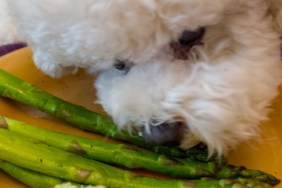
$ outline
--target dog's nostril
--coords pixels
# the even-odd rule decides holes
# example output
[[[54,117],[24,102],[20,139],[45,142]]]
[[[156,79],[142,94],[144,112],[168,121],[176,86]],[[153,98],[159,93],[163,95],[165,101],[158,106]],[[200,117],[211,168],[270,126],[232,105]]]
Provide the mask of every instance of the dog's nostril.
[[[178,122],[166,122],[159,125],[151,125],[150,127],[150,131],[147,131],[145,127],[142,128],[142,135],[147,142],[152,143],[158,145],[164,145],[168,146],[174,145],[172,146],[177,146],[181,143],[185,126],[184,127],[184,123]]]
[[[205,28],[201,27],[195,31],[184,31],[178,40],[179,44],[183,45],[184,46],[191,46],[196,44],[200,42],[205,32]]]

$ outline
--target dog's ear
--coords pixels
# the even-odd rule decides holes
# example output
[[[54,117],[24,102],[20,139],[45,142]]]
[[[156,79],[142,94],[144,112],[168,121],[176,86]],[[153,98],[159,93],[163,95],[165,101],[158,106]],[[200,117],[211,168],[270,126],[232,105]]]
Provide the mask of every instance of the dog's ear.
[[[274,21],[274,26],[277,31],[282,35],[282,0],[268,0],[270,5],[270,13],[273,17]]]

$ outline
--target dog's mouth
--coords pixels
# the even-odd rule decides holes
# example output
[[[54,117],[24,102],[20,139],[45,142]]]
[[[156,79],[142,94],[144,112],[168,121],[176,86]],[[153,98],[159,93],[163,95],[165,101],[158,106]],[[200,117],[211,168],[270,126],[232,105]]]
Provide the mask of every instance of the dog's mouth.
[[[141,128],[141,132],[142,136],[147,142],[155,145],[168,146],[179,146],[184,149],[186,149],[194,146],[198,144],[199,144],[200,141],[193,136],[188,127],[184,122],[177,121],[175,122],[165,122],[158,125],[149,125],[149,127],[143,126]]]
[[[184,31],[178,40],[179,41],[174,41],[170,43],[170,46],[174,55],[173,56],[177,59],[185,60],[189,59],[189,54],[191,49],[196,45],[203,45],[202,40],[205,33],[205,28],[203,27],[200,28],[194,31]]]

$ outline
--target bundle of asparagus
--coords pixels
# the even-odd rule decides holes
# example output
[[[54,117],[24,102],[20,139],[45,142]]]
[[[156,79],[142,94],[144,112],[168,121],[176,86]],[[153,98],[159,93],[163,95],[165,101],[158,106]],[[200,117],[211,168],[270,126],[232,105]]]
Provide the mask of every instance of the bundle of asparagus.
[[[192,178],[206,177],[214,175],[219,167],[217,163],[213,162],[201,162],[188,159],[175,158],[173,159],[153,152],[147,151],[137,147],[132,147],[131,145],[111,143],[101,140],[95,140],[76,136],[62,133],[55,132],[29,125],[26,123],[14,120],[6,117],[0,116],[0,127],[4,128],[9,130],[26,136],[63,150],[71,152],[84,157],[107,163],[114,164],[131,168],[139,169],[141,168],[156,172],[179,177]]]
[[[82,129],[106,135],[116,139],[125,140],[140,146],[153,150],[153,152],[141,149],[132,148],[129,144],[114,144],[53,132],[30,126],[28,124],[4,117],[0,118],[0,138],[4,141],[0,143],[0,159],[5,160],[0,162],[0,167],[7,172],[18,179],[17,174],[25,173],[31,176],[35,174],[34,182],[37,182],[35,177],[47,177],[48,181],[54,182],[42,187],[54,187],[54,185],[65,181],[69,181],[86,184],[102,184],[111,187],[225,187],[230,187],[237,185],[248,187],[270,187],[280,182],[275,177],[260,171],[227,165],[225,160],[216,158],[207,158],[207,150],[202,150],[196,147],[184,152],[178,148],[154,146],[149,145],[138,135],[130,134],[125,131],[120,131],[109,118],[99,115],[84,108],[67,102],[43,91],[35,86],[24,81],[0,69],[0,95],[32,106],[66,121]],[[141,168],[160,173],[183,178],[199,178],[196,180],[173,180],[157,179],[150,177],[141,177],[128,171],[122,170],[106,165],[100,162],[124,166],[128,168]],[[25,183],[33,187],[39,187],[34,184],[21,180]],[[74,186],[78,187],[81,185],[73,184]],[[22,141],[15,141],[20,138]],[[19,144],[12,147],[15,143]],[[18,147],[18,151],[14,149]]]
[[[79,187],[84,184],[95,185],[101,184],[110,187],[154,188],[157,187],[171,188],[200,187],[232,187],[235,185],[239,187],[250,187],[267,188],[280,182],[274,177],[261,171],[246,169],[242,167],[223,166],[217,169],[214,165],[197,162],[183,159],[170,159],[164,156],[147,151],[131,150],[123,144],[117,145],[60,133],[50,131],[39,128],[33,127],[25,123],[4,117],[1,117],[0,125],[0,160],[0,168],[26,184],[35,187],[53,187],[59,184],[69,181],[72,186]],[[188,178],[199,178],[192,180],[168,179],[156,178],[138,175],[133,172],[110,166],[100,162],[98,160],[125,166],[132,168],[144,168],[166,174]],[[97,160],[93,160],[83,157],[85,155]],[[108,149],[113,149],[109,151],[104,150],[103,145]],[[59,141],[65,138],[68,140]],[[70,152],[62,150],[69,150]]]

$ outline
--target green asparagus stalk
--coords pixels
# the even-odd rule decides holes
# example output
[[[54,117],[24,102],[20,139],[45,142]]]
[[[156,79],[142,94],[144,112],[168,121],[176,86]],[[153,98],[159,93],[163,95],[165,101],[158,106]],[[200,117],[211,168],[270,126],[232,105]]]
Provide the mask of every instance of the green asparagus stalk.
[[[48,176],[44,174],[20,167],[9,162],[2,160],[0,160],[0,169],[1,169],[14,178],[23,183],[33,188],[53,188],[57,185],[67,183],[67,182],[61,179],[54,177]],[[78,184],[69,182],[69,184],[73,186],[78,188],[82,186],[84,186]]]
[[[188,178],[194,178],[214,176],[218,168],[216,163],[212,162],[201,162],[188,159],[180,159],[174,158],[174,159],[139,148],[124,144],[115,144],[100,140],[95,140],[76,136],[52,131],[32,126],[26,123],[0,116],[0,127],[5,128],[9,130],[43,142],[49,145],[56,147],[65,151],[73,152],[88,158],[107,163],[121,165],[130,168],[145,169],[156,172],[173,176]]]
[[[218,180],[210,179],[188,180],[165,179],[141,176],[129,171],[119,169],[102,163],[87,159],[72,153],[66,152],[40,142],[36,141],[24,136],[5,129],[0,129],[0,159],[4,160],[27,169],[28,169],[54,177],[68,181],[85,184],[104,185],[111,188],[206,188],[221,187],[225,188],[244,187],[253,187],[253,185],[259,188],[269,188],[271,185],[251,179],[244,179]]]
[[[0,68],[0,95],[20,102],[38,109],[63,120],[80,129],[102,134],[115,139],[126,141],[145,148],[153,150],[155,152],[171,156],[180,157],[188,157],[192,159],[203,161],[213,160],[225,165],[226,161],[223,157],[214,157],[208,158],[208,153],[206,149],[204,150],[196,148],[192,148],[184,151],[176,147],[169,147],[149,145],[143,138],[136,134],[132,133],[131,134],[124,130],[119,130],[118,128],[110,118],[100,115],[81,106],[70,103],[44,91],[32,84],[18,78]]]

